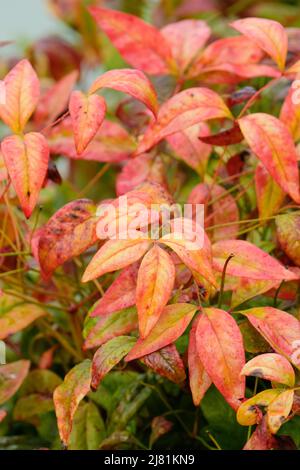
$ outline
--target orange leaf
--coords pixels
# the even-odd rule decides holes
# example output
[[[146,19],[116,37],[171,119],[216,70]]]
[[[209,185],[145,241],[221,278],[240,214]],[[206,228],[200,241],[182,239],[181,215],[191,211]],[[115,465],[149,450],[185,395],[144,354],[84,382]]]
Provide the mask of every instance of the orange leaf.
[[[234,21],[231,25],[232,27],[250,39],[273,59],[277,64],[280,70],[284,70],[285,66],[288,46],[288,38],[284,27],[279,23],[273,20],[258,18],[246,18]]]
[[[35,208],[38,198],[40,190],[44,182],[48,167],[49,155],[49,148],[46,140],[42,134],[36,133],[28,133],[23,137],[15,135],[5,138],[2,142],[1,149],[12,183],[20,201],[25,216],[29,218]]]
[[[39,99],[40,91],[40,86],[38,78],[30,63],[25,59],[18,63],[8,74],[5,78],[4,81],[6,93],[6,100],[5,104],[0,104],[0,118],[11,128],[14,133],[22,132],[35,109]]]
[[[71,369],[65,377],[64,382],[55,389],[53,396],[58,427],[59,432],[61,439],[65,445],[68,445],[70,434],[72,430],[73,420],[76,411],[80,402],[87,394],[90,390],[91,376],[91,360],[85,360]]]
[[[151,245],[151,241],[147,240],[144,238],[136,238],[138,239],[114,240],[109,240],[103,245],[93,258],[87,268],[82,278],[82,282],[87,282],[93,279],[95,279],[106,273],[121,269],[135,262],[143,256]]]
[[[286,125],[289,130],[295,141],[298,141],[300,137],[300,109],[299,90],[298,86],[299,82],[299,76],[297,79],[292,83],[288,93],[285,99],[281,108],[280,115],[280,120]]]
[[[204,367],[202,362],[199,356],[197,348],[197,329],[200,318],[200,316],[193,321],[193,324],[189,335],[188,356],[189,382],[191,391],[193,399],[194,405],[198,406],[212,382]]]
[[[203,365],[210,378],[229,404],[236,410],[240,404],[240,400],[244,398],[245,390],[245,379],[240,374],[245,362],[245,356],[242,336],[239,327],[231,315],[224,311],[216,308],[205,308],[198,322],[197,329],[195,333],[197,345],[198,354]]]
[[[156,28],[133,15],[110,9],[95,7],[90,7],[89,10],[99,26],[107,35],[122,56],[129,64],[138,69],[150,74],[167,74],[176,67],[173,60],[169,45],[164,37]]]
[[[213,263],[214,267],[217,271],[222,272],[226,261],[232,253],[234,256],[227,265],[226,272],[228,275],[260,280],[291,280],[298,279],[297,275],[287,269],[274,258],[253,244],[243,240],[226,240],[217,242],[212,246],[213,258]]]
[[[104,119],[106,110],[106,104],[104,99],[97,95],[91,95],[87,96],[79,91],[74,91],[71,95],[69,105],[69,109],[72,121],[74,132],[74,138],[77,151],[79,155],[83,153],[87,146],[97,133]]]
[[[136,344],[125,358],[126,361],[130,361],[152,353],[157,350],[161,349],[177,340],[184,332],[198,308],[194,305],[183,303],[179,303],[166,306],[158,321],[146,338],[138,340]]]
[[[271,307],[258,307],[245,310],[242,312],[256,329],[260,333],[276,352],[286,357],[300,370],[300,322],[292,315],[278,309]]]
[[[207,88],[200,88],[191,88],[183,91],[175,95],[163,104],[159,111],[157,119],[148,129],[139,145],[136,153],[143,153],[155,145],[160,141],[171,134],[183,130],[196,124],[200,121],[221,118],[227,118],[232,119],[231,113],[222,99],[217,93]]]
[[[282,205],[285,199],[285,193],[268,172],[262,164],[260,164],[256,167],[255,176],[255,188],[256,192],[257,204],[260,218],[266,218],[276,214]]]
[[[108,88],[124,92],[145,104],[152,112],[156,116],[158,109],[158,103],[155,89],[150,81],[144,74],[144,73],[138,70],[126,69],[120,69],[116,70],[112,70],[105,73],[95,80],[89,90],[90,95],[103,88]]]
[[[294,395],[294,390],[285,390],[271,402],[268,408],[267,413],[267,423],[269,430],[270,428],[271,433],[276,434],[279,429],[284,422],[288,417],[291,411],[293,405]]]
[[[299,175],[296,149],[291,135],[287,127],[278,119],[270,115],[263,113],[258,113],[246,116],[238,120],[240,126],[243,134],[247,142],[251,149],[262,162],[270,174],[286,193],[288,193],[296,202],[300,202],[299,189]]]
[[[295,383],[295,374],[293,368],[289,362],[286,358],[278,354],[272,353],[267,353],[255,357],[246,363],[242,370],[241,374],[248,376],[254,376],[286,385],[289,387],[293,387]]]
[[[300,266],[300,247],[299,243],[300,235],[300,218],[298,213],[289,212],[289,213],[284,214],[277,216],[275,220],[276,224],[276,232],[278,240],[282,249],[294,263],[298,266]]]
[[[16,392],[22,384],[27,375],[29,371],[30,366],[30,362],[26,360],[18,360],[20,361],[10,363],[5,365],[0,365],[0,405],[1,405],[10,399]]]
[[[139,331],[142,338],[146,337],[157,322],[161,314],[171,295],[173,289],[175,278],[175,266],[169,254],[158,246],[155,245],[144,257],[142,261],[138,272],[136,296],[136,302],[139,320]]]

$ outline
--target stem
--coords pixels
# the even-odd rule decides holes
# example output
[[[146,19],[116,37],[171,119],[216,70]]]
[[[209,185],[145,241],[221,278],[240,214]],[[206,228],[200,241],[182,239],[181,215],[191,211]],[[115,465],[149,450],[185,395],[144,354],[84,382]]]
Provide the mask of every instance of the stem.
[[[222,304],[222,300],[224,289],[226,274],[226,272],[227,266],[231,259],[235,256],[234,254],[230,254],[228,258],[226,260],[223,268],[221,282],[220,291],[218,301],[218,308],[220,308]]]

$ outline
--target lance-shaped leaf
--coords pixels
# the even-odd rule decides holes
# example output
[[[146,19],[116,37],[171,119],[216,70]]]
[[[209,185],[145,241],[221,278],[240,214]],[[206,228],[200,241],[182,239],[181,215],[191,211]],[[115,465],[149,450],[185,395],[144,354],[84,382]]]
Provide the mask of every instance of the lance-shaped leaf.
[[[106,104],[104,99],[100,96],[92,94],[90,95],[86,95],[80,91],[74,91],[71,95],[69,106],[69,110],[72,121],[74,132],[74,136],[76,149],[79,155],[82,154],[88,145],[97,133],[104,119],[106,111]]]
[[[197,329],[200,318],[200,316],[194,320],[189,336],[188,355],[189,382],[194,404],[196,406],[198,406],[212,382],[204,367],[197,350]]]
[[[89,90],[90,94],[94,93],[103,88],[108,88],[120,91],[128,94],[145,104],[152,112],[156,116],[158,109],[158,103],[155,89],[149,79],[144,74],[144,73],[138,70],[126,69],[121,69],[117,70],[112,70],[105,73],[94,81]]]
[[[0,366],[0,405],[1,405],[11,398],[16,392],[22,384],[28,373],[29,372],[30,362],[26,360],[19,360],[19,361]]]
[[[288,46],[288,39],[287,34],[283,26],[279,23],[273,20],[258,18],[245,18],[234,21],[231,26],[250,39],[271,57],[277,64],[280,70],[284,70]]]
[[[195,333],[196,337],[197,349],[199,357],[204,367],[210,378],[232,408],[237,409],[240,404],[240,400],[244,397],[245,391],[245,378],[241,375],[241,371],[245,363],[245,356],[242,336],[237,324],[230,314],[224,311],[216,308],[205,308],[198,322],[197,329]]]
[[[93,389],[97,388],[99,384],[108,372],[123,359],[132,348],[136,342],[136,338],[128,336],[120,336],[110,340],[99,348],[95,354],[93,358],[92,365],[92,378],[91,385]]]
[[[212,265],[211,246],[209,240],[201,226],[186,218],[176,218],[171,221],[171,228],[170,232],[165,234],[159,241],[165,245],[169,246],[181,259],[186,266],[191,270],[196,280],[200,282],[202,276],[210,283],[214,286],[216,286],[216,282],[212,270]]]
[[[206,123],[202,123],[200,122],[182,131],[177,132],[168,136],[167,141],[176,154],[181,159],[195,170],[202,176],[204,176],[208,159],[212,150],[211,146],[204,143],[200,140],[200,137],[209,135],[209,128]]]
[[[45,310],[44,310],[38,305],[27,303],[10,295],[4,294],[0,298],[0,340],[25,328],[33,322],[38,318],[46,314]]]
[[[155,145],[160,141],[171,134],[185,129],[194,125],[200,121],[204,121],[212,119],[223,118],[233,119],[231,113],[222,99],[217,93],[207,88],[200,88],[191,88],[183,91],[175,95],[163,104],[159,111],[157,119],[148,129],[138,147],[137,153],[143,153]]]
[[[45,124],[46,126],[53,122],[57,117],[67,109],[70,95],[78,77],[78,71],[72,71],[57,82],[52,86],[46,92],[39,101],[36,111],[34,115],[34,119],[37,124]]]
[[[151,241],[144,238],[135,238],[137,239],[111,240],[107,241],[100,249],[92,259],[85,272],[82,279],[82,282],[87,282],[109,272],[115,271],[123,268],[135,262],[144,255],[151,245]]]
[[[157,322],[161,314],[171,295],[173,289],[175,278],[175,266],[169,254],[158,246],[155,245],[144,257],[142,261],[138,272],[136,294],[136,303],[138,312],[139,324],[139,329],[141,338],[146,337]]]
[[[91,378],[91,360],[85,360],[71,369],[65,377],[64,382],[55,389],[53,397],[57,420],[58,428],[61,440],[66,445],[68,445],[70,434],[72,430],[72,424],[74,416],[80,402],[87,394],[90,390]]]
[[[174,344],[171,344],[161,349],[143,357],[139,360],[147,366],[147,367],[152,369],[158,374],[177,384],[183,383],[186,377],[184,364]]]
[[[269,430],[270,428],[271,433],[276,434],[279,429],[284,422],[288,417],[291,411],[293,404],[294,394],[294,390],[287,390],[283,392],[272,401],[268,407],[267,414],[267,423]]]
[[[99,26],[106,34],[125,60],[134,67],[150,74],[165,74],[176,68],[169,45],[164,36],[154,27],[135,16],[125,13],[119,11],[96,7],[91,7],[89,10]]]
[[[35,232],[32,238],[32,248],[34,256],[39,263],[44,277],[49,278],[55,269],[70,259],[77,256],[83,252],[96,242],[96,207],[91,200],[85,199],[81,199],[71,202],[64,206],[51,217],[47,224],[43,226]]]
[[[211,31],[206,22],[199,20],[191,20],[183,20],[175,23],[169,24],[161,29],[161,32],[169,44],[174,58],[177,64],[180,73],[183,74],[191,63],[196,59],[209,37],[210,37]]]
[[[300,219],[299,215],[292,213],[288,213],[276,217],[275,221],[276,223],[276,229],[277,235],[280,245],[283,250],[294,263],[298,266],[300,266]]]
[[[293,316],[281,310],[271,307],[258,307],[243,311],[243,314],[245,314],[250,322],[272,347],[278,353],[286,357],[298,368],[300,368],[300,322]]]
[[[73,159],[78,159],[105,162],[117,162],[125,160],[131,155],[135,148],[135,144],[132,138],[125,129],[115,122],[104,120],[99,130],[84,152],[79,156],[75,147],[71,118],[66,118],[60,125],[56,126],[51,132],[48,139],[51,153],[57,155],[63,155]]]
[[[89,322],[85,330],[85,336],[84,349],[91,349],[99,346],[115,337],[128,334],[138,329],[138,321],[137,312],[135,307],[131,307],[120,311],[116,311],[105,315],[92,323],[91,327],[88,328]]]
[[[273,288],[277,289],[281,282],[278,280],[262,280],[252,279],[245,277],[237,277],[229,276],[226,272],[225,290],[232,290],[231,308],[233,308],[252,298],[267,292]]]
[[[261,392],[247,400],[242,403],[237,412],[237,419],[238,423],[244,426],[250,426],[256,424],[261,420],[262,414],[258,407],[268,407],[272,401],[278,397],[282,393],[282,389],[269,389]]]
[[[295,382],[295,374],[293,368],[288,360],[284,357],[278,354],[272,353],[267,353],[255,357],[246,363],[241,372],[243,375],[250,376],[254,376],[286,385],[289,387],[293,387]]]
[[[40,86],[38,78],[30,63],[26,60],[22,60],[7,75],[4,80],[6,96],[5,104],[0,103],[0,118],[11,128],[14,133],[19,133],[23,131],[35,108],[38,102],[40,93]]]
[[[135,345],[126,357],[125,360],[130,361],[152,353],[167,346],[175,341],[180,337],[187,327],[198,308],[194,305],[183,303],[179,303],[166,306],[160,318],[147,337],[143,339],[139,339]]]
[[[284,123],[273,116],[263,113],[256,113],[241,118],[238,121],[244,136],[251,149],[261,161],[270,174],[283,190],[291,196],[296,202],[300,202],[299,189],[299,174],[297,162],[297,154],[293,139],[288,129]]]
[[[99,301],[94,305],[88,315],[92,318],[94,317],[105,316],[111,313],[130,307],[135,304],[136,294],[137,270],[138,272],[137,265],[131,265],[123,270],[111,284]]]
[[[25,216],[29,218],[36,205],[40,191],[43,185],[47,173],[49,157],[49,149],[48,144],[44,136],[39,133],[29,133],[22,137],[17,135],[6,137],[2,142],[1,149],[10,178],[20,201]]]
[[[274,258],[251,243],[243,240],[222,240],[212,245],[213,259],[213,263],[214,267],[217,271],[222,272],[226,261],[231,254],[235,255],[229,262],[225,272],[232,276],[243,277],[260,280],[289,280],[298,279],[297,275],[287,269]]]
[[[286,125],[289,130],[295,141],[298,141],[300,137],[300,111],[299,90],[298,86],[299,80],[295,80],[292,84],[286,97],[283,103],[280,113],[280,120]]]
[[[285,199],[285,193],[268,172],[263,165],[259,164],[256,168],[255,173],[255,184],[257,203],[259,214],[261,218],[266,218],[276,214],[282,205]]]

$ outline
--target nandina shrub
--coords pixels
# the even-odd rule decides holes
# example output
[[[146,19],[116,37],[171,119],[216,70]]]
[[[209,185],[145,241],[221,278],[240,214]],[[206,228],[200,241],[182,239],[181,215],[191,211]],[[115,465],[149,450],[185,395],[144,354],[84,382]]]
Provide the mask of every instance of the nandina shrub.
[[[1,85],[0,117],[3,122],[0,161],[1,200],[0,255],[0,327],[1,353],[6,352],[7,364],[0,365],[0,444],[2,448],[139,449],[188,447],[198,449],[293,449],[300,446],[300,329],[299,314],[300,240],[298,141],[300,137],[300,105],[297,75],[300,69],[299,29],[283,27],[279,22],[243,14],[243,19],[221,20],[227,36],[222,37],[202,19],[187,19],[190,1],[167,13],[162,1],[153,16],[165,26],[159,28],[131,14],[103,7],[100,2],[52,1],[53,10],[83,36],[76,46],[54,37],[40,40],[27,51],[30,58],[2,64],[8,69]],[[144,6],[132,10],[143,17]]]

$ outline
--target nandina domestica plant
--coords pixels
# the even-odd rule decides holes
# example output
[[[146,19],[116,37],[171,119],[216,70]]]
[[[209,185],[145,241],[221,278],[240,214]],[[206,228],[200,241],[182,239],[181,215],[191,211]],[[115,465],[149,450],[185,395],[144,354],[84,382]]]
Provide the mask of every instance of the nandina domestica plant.
[[[224,38],[215,24],[193,17],[189,0],[169,10],[159,1],[151,15],[158,27],[143,19],[144,9],[129,12],[109,8],[111,2],[50,1],[54,12],[82,35],[76,47],[54,36],[35,42],[23,59],[6,63],[0,104],[1,132],[0,175],[0,339],[7,352],[0,369],[0,448],[39,448],[79,450],[177,448],[184,438],[188,448],[264,450],[300,448],[300,200],[299,175],[300,101],[298,94],[300,67],[299,28],[286,28],[275,20],[243,14],[241,19],[223,17]]]

